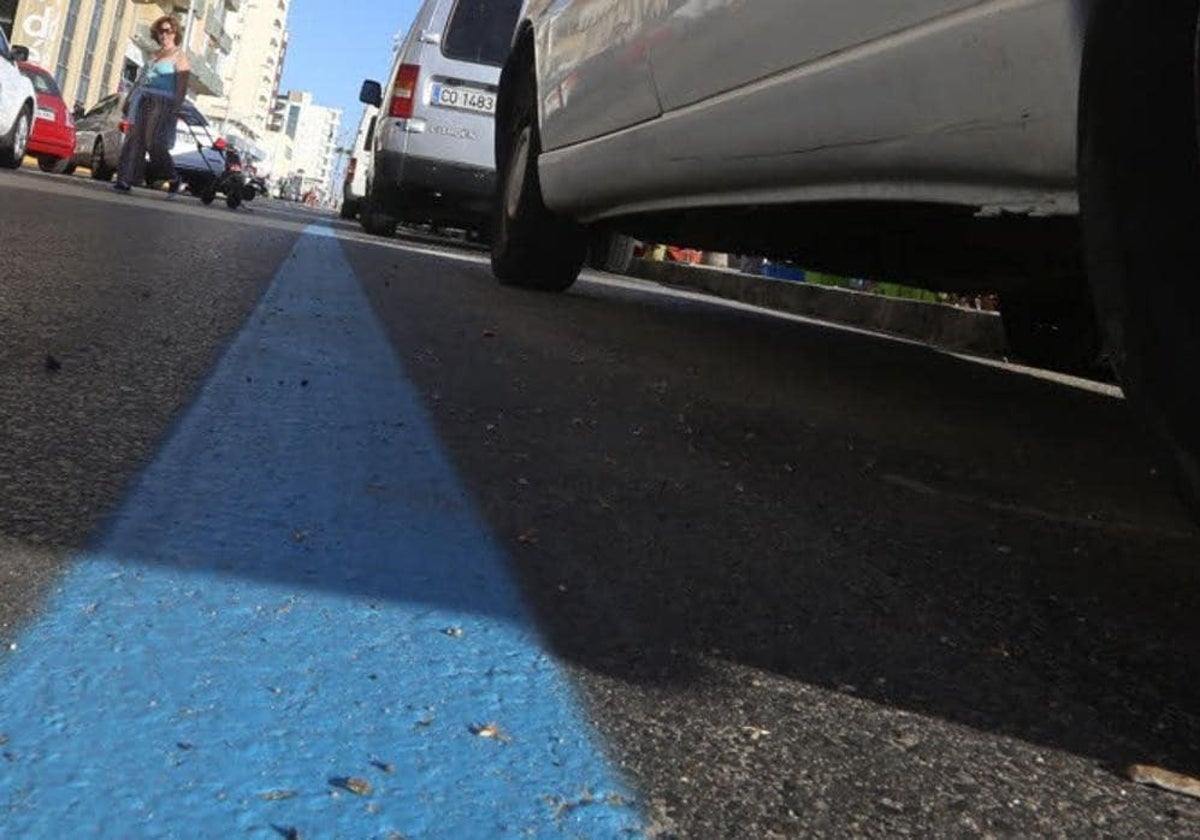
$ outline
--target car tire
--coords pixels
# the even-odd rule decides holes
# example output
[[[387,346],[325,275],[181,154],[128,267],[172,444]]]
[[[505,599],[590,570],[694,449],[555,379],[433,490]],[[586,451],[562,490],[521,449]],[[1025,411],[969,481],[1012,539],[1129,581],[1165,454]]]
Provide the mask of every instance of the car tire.
[[[1092,299],[1084,279],[1073,282],[1045,282],[1006,291],[1000,294],[1000,316],[1011,355],[1020,362],[1032,366],[1083,376],[1104,376],[1101,345]]]
[[[60,174],[70,176],[76,172],[77,166],[74,162],[68,160],[63,164]]]
[[[67,165],[66,159],[57,157],[50,155],[41,155],[37,157],[39,169],[43,172],[55,174],[62,174],[65,172]]]
[[[398,219],[389,213],[378,209],[379,200],[370,195],[364,203],[359,215],[362,227],[368,234],[383,237],[394,237],[398,227]]]
[[[497,128],[496,148],[497,164],[497,192],[493,210],[494,216],[491,262],[493,274],[503,284],[545,291],[564,291],[577,280],[587,251],[587,241],[584,229],[572,221],[554,213],[544,204],[537,164],[541,149],[536,110],[536,92],[530,47],[524,46],[515,50],[505,71],[509,85],[502,87],[501,95],[504,120]]]
[[[1088,271],[1105,345],[1124,390],[1157,437],[1195,514],[1200,515],[1200,235],[1200,134],[1197,129],[1197,52],[1200,12],[1198,0],[1163,0],[1147,4],[1114,2],[1097,4],[1087,32],[1081,94],[1079,158],[1081,214]]]
[[[114,173],[112,169],[108,166],[105,160],[105,148],[103,139],[98,137],[93,147],[91,159],[90,158],[91,177],[96,180],[103,181],[110,181]]]
[[[359,200],[344,200],[340,208],[339,217],[344,220],[353,220],[357,218],[359,211]]]
[[[638,243],[634,238],[615,232],[603,231],[591,238],[586,262],[588,266],[594,269],[616,274],[627,274],[632,264]]]
[[[25,106],[19,113],[8,133],[0,141],[0,166],[11,169],[17,169],[22,165],[28,143],[31,125],[31,110]]]
[[[241,205],[242,201],[241,191],[236,186],[226,194],[225,201],[228,208],[235,210]]]
[[[210,184],[202,189],[199,196],[199,197],[203,205],[210,205],[215,201],[216,195],[216,190],[214,185]]]

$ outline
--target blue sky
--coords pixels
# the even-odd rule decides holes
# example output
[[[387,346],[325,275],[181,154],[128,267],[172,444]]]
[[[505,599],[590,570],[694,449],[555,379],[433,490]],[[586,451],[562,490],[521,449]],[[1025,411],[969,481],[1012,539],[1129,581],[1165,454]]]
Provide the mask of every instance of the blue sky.
[[[351,140],[361,114],[361,106],[357,98],[361,81],[365,78],[384,79],[390,68],[393,40],[396,34],[407,31],[419,7],[419,0],[292,0],[288,18],[289,46],[280,90],[310,90],[318,104],[342,109],[342,138]]]

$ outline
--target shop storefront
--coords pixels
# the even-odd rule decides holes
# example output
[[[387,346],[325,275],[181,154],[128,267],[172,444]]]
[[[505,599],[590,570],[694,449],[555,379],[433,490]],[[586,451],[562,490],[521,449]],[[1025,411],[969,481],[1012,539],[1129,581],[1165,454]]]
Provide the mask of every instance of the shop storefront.
[[[11,28],[6,30],[12,43],[28,47],[31,61],[53,71],[58,54],[67,11],[70,6],[78,7],[78,1],[58,0],[0,0],[0,14],[11,20]]]

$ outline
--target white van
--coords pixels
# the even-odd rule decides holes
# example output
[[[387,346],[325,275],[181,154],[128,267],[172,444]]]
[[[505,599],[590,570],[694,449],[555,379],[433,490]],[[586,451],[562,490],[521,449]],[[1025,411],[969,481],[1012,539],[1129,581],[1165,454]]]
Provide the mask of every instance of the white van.
[[[462,227],[479,235],[487,232],[495,188],[494,117],[500,70],[507,57],[521,0],[425,0],[401,47],[386,86],[374,80],[364,81],[359,100],[380,110],[374,137],[364,199],[359,209],[360,222],[369,233],[391,236],[400,221]]]
[[[378,110],[373,106],[365,106],[356,135],[352,154],[348,161],[343,181],[343,193],[340,214],[341,219],[352,220],[358,217],[365,191],[368,166],[367,160],[372,145]]]

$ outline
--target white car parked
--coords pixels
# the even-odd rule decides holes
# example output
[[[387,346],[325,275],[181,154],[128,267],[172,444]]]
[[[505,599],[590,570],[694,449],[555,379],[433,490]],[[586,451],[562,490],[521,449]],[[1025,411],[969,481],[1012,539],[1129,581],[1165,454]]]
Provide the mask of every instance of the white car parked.
[[[1082,360],[1104,355],[1178,467],[1186,493],[1200,511],[1200,163],[1196,0],[874,0],[531,0],[524,6],[499,88],[495,129],[498,190],[492,264],[502,283],[559,291],[574,282],[594,231],[616,231],[651,241],[790,259],[814,269],[951,291],[998,291],[1011,338],[1028,353]]]
[[[353,220],[358,217],[362,200],[366,193],[367,172],[378,114],[378,109],[368,104],[364,109],[356,135],[353,152],[348,161],[343,181],[343,193],[340,214],[341,219]]]
[[[12,47],[0,29],[0,166],[16,169],[21,165],[36,116],[36,95],[31,81],[20,72],[17,62],[28,57],[27,51],[20,47]]]

